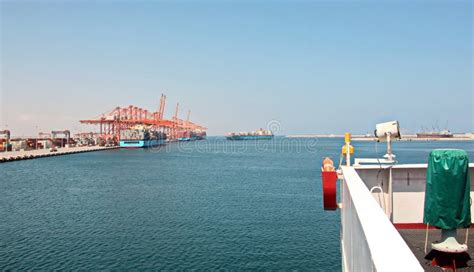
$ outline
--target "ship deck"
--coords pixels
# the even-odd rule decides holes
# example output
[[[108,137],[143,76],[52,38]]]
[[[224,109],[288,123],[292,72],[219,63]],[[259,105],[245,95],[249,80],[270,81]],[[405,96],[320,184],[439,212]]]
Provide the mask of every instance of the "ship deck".
[[[424,258],[428,255],[424,253],[425,239],[425,234],[426,230],[420,229],[403,229],[398,231],[411,250],[419,261],[425,271],[444,271],[439,267],[431,265],[431,260],[428,258]],[[433,229],[429,229],[428,247],[427,251],[429,256],[431,248],[431,243],[436,241],[440,239],[441,230]],[[468,253],[471,258],[474,258],[474,238],[473,229],[471,229],[469,235],[467,244],[468,246]],[[472,260],[467,261],[467,267],[458,267],[457,270],[460,271],[474,271],[474,259],[470,259]],[[458,230],[458,240],[461,244],[465,241],[466,235],[466,230]]]
[[[440,267],[432,266],[431,262],[434,256],[440,262],[454,263],[447,255],[431,251],[431,243],[440,239],[441,231],[436,229],[429,230],[428,245],[428,254],[424,253],[425,235],[426,231],[423,226],[427,164],[409,164],[383,165],[371,164],[370,159],[361,160],[355,159],[355,166],[341,166],[341,194],[341,248],[344,271],[443,271]],[[459,271],[474,271],[474,261],[469,259],[474,257],[474,229],[472,229],[467,243],[469,251],[460,258],[456,258],[455,264]],[[470,186],[474,189],[474,163],[470,163]],[[466,237],[466,230],[458,230],[458,241],[464,244]],[[470,196],[474,200],[474,191],[470,190]],[[471,217],[474,218],[474,209],[471,209]],[[368,165],[360,165],[361,162]]]

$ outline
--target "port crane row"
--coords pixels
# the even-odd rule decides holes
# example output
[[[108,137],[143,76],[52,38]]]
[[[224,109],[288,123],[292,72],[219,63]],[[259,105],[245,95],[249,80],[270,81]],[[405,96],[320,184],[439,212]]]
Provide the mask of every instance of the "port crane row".
[[[162,94],[160,99],[159,108],[154,112],[138,107],[131,105],[127,107],[117,107],[92,119],[80,120],[81,124],[99,125],[99,138],[106,140],[120,140],[120,131],[131,128],[137,125],[142,125],[149,126],[153,129],[167,134],[168,139],[172,140],[176,139],[179,132],[188,131],[205,131],[207,128],[189,121],[190,115],[190,111],[188,111],[187,119],[185,120],[178,118],[179,108],[179,103],[177,103],[174,115],[169,119],[164,119],[164,113],[166,101],[166,95]]]

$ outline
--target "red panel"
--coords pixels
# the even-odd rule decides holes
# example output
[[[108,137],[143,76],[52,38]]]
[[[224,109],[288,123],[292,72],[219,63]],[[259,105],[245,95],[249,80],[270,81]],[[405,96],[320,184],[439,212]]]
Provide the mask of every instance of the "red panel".
[[[336,189],[337,179],[338,179],[336,171],[322,171],[322,176],[323,198],[323,205],[325,210],[336,210],[337,208],[336,195]]]
[[[426,229],[426,224],[420,223],[396,223],[394,225],[396,229]],[[436,227],[432,226],[430,226],[429,229],[436,229]],[[474,228],[474,224],[471,224],[471,228]]]

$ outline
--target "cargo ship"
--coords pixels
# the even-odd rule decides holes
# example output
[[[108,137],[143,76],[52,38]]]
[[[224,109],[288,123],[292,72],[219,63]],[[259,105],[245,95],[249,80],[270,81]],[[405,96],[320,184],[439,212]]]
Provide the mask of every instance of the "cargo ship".
[[[125,148],[147,148],[162,145],[164,145],[167,137],[165,133],[151,129],[149,126],[138,125],[128,129],[120,131],[120,139],[119,146]]]
[[[184,131],[178,132],[177,139],[179,141],[189,141],[204,140],[206,137],[206,132],[204,131],[194,130],[196,131]]]
[[[448,130],[444,130],[440,131],[428,132],[417,133],[417,138],[452,138],[453,136],[453,134]]]
[[[382,158],[352,158],[358,152],[350,143],[350,134],[346,134],[345,143],[342,147],[341,159],[338,166],[329,158],[324,159],[321,170],[323,199],[323,206],[326,211],[340,210],[341,235],[335,238],[340,240],[342,260],[342,271],[441,271],[474,270],[474,262],[471,258],[474,254],[474,236],[468,230],[474,226],[471,220],[474,216],[474,209],[470,204],[470,199],[474,199],[474,164],[470,163],[466,152],[462,150],[448,149],[434,149],[427,157],[425,163],[409,164],[399,164],[392,153],[390,142],[400,135],[395,129],[385,133],[376,133],[378,140],[387,141],[387,154]]]
[[[260,129],[259,130],[251,132],[231,133],[229,133],[226,137],[227,140],[269,140],[273,139],[274,136],[272,132],[273,131]]]
[[[204,131],[199,130],[195,132],[196,134],[196,140],[205,140],[207,136],[207,133]]]

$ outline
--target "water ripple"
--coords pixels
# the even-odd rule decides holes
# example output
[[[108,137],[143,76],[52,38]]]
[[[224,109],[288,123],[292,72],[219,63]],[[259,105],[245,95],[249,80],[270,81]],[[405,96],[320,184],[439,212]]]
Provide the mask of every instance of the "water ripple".
[[[333,271],[341,269],[339,245],[339,212],[329,213],[321,210],[321,187],[318,169],[324,155],[339,154],[340,143],[336,140],[318,142],[325,154],[306,152],[294,153],[290,147],[274,152],[262,152],[249,146],[242,152],[221,152],[218,145],[203,152],[187,153],[164,149],[157,152],[142,150],[118,150],[32,160],[0,165],[1,180],[0,185],[0,270],[244,270],[318,270]],[[417,157],[418,151],[410,153],[411,143],[397,143],[394,147],[398,159],[419,162],[434,144],[423,143],[418,147],[426,151]],[[362,143],[355,147],[362,155],[372,156],[368,152],[373,149],[372,143]]]

